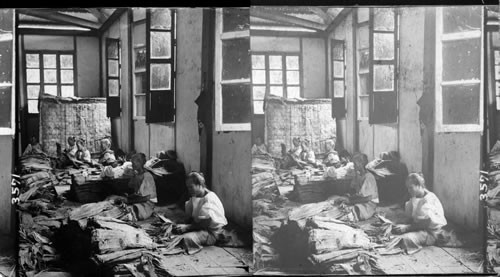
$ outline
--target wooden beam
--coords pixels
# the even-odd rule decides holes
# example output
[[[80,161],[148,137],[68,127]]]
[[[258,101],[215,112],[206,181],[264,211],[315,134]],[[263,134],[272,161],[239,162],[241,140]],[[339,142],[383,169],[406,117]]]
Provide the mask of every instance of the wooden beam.
[[[258,7],[252,7],[250,12],[251,16],[257,17],[265,19],[272,20],[278,22],[291,24],[302,27],[310,29],[323,31],[326,29],[327,25],[322,24],[295,17],[272,11],[268,11]]]
[[[92,14],[98,21],[98,22],[102,24],[103,23],[107,20],[107,16],[100,11],[96,8],[87,8],[86,10]]]
[[[89,31],[65,30],[53,30],[43,29],[23,28],[19,28],[17,32],[18,34],[31,35],[43,35],[64,36],[84,36],[97,37],[99,33],[95,30]]]
[[[309,7],[309,11],[310,11],[322,18],[324,24],[329,25],[333,19],[330,15],[330,14],[327,13],[322,9],[318,7]]]
[[[76,17],[63,14],[56,12],[52,12],[34,9],[19,9],[20,13],[29,15],[45,19],[61,22],[81,27],[88,28],[94,30],[98,30],[101,24],[94,22]]]
[[[100,31],[101,33],[108,29],[121,15],[127,11],[127,8],[117,8],[107,19],[102,25],[99,29],[99,33]]]
[[[299,37],[304,38],[302,37],[319,38],[324,38],[325,36],[324,32],[323,31],[313,32],[315,33],[309,32],[287,31],[279,31],[257,30],[250,30],[250,37],[260,36],[281,37]]]
[[[327,35],[332,32],[334,28],[340,24],[347,16],[348,14],[352,12],[353,8],[343,8],[340,13],[336,16],[326,29],[325,32]]]

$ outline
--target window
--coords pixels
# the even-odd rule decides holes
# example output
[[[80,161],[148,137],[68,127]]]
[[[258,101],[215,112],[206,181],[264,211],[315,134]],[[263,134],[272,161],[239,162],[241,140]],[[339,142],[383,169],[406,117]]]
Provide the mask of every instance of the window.
[[[495,71],[494,75],[495,83],[495,90],[497,110],[500,110],[500,48],[494,48],[494,65]]]
[[[0,21],[0,135],[15,135],[15,124],[14,105],[15,98],[13,93],[15,90],[15,86],[13,79],[14,66],[15,62],[13,58],[15,52],[14,41],[14,14],[13,9],[2,9],[0,12],[0,18],[4,19]]]
[[[121,112],[120,101],[120,95],[121,85],[120,80],[121,58],[121,53],[120,40],[116,39],[106,38],[106,61],[107,95],[107,117],[119,117]]]
[[[270,94],[287,98],[299,98],[301,94],[301,75],[299,54],[281,53],[254,53],[251,60],[252,66],[252,84],[253,110],[254,114],[264,114],[263,105],[265,96]]]
[[[173,9],[159,8],[157,9],[148,9],[146,15],[146,75],[141,77],[137,75],[135,76],[140,78],[134,83],[140,91],[145,84],[146,90],[146,123],[174,122],[175,117],[175,77],[176,67],[175,63],[176,49],[176,33],[175,29],[176,19],[176,14]],[[136,53],[140,58],[141,52]]]
[[[133,70],[134,74],[133,81],[133,85],[134,97],[133,102],[134,119],[145,119],[146,115],[146,91],[147,87],[146,80],[146,65],[147,61],[146,54],[146,9],[142,8],[134,8],[133,11],[132,35],[133,43]]]
[[[26,87],[28,103],[28,112],[32,114],[38,113],[38,100],[40,93],[44,93],[56,96],[69,97],[75,96],[75,92],[76,88],[75,84],[74,63],[75,59],[74,52],[52,51],[26,51],[25,56],[26,80]]]
[[[215,107],[216,131],[251,131],[251,124],[252,100],[250,88],[250,77],[251,65],[249,51],[250,47],[249,18],[249,8],[225,8],[216,10],[215,47]]]
[[[341,118],[345,117],[345,55],[345,43],[343,40],[339,40],[331,39],[331,49],[332,69],[331,73],[332,103],[332,112],[334,118]]]
[[[368,120],[370,124],[380,124],[397,122],[398,112],[398,99],[397,84],[398,62],[398,17],[397,10],[393,8],[359,8],[357,11],[357,53],[358,91],[358,120]]]
[[[436,122],[436,131],[441,132],[482,132],[483,119],[482,114],[483,106],[482,83],[483,77],[482,12],[482,6],[465,6],[463,7],[452,7],[438,8],[436,16]]]

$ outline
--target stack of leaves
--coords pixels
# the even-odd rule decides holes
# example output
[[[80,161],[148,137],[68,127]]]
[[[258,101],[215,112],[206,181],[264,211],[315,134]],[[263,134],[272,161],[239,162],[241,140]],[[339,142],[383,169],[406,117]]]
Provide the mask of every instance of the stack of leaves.
[[[19,233],[19,264],[22,270],[27,273],[28,272],[45,270],[55,266],[60,262],[60,256],[52,245],[51,240],[35,231],[31,231],[27,232],[21,229]]]

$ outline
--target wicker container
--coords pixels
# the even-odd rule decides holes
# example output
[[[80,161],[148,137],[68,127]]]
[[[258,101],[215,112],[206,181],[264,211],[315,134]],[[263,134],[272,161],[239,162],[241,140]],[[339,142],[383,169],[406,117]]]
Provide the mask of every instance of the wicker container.
[[[295,182],[294,191],[297,195],[298,199],[301,203],[311,203],[324,201],[332,195],[341,195],[345,194],[349,191],[350,187],[351,179],[328,179],[321,176],[312,176],[307,174],[295,175]]]

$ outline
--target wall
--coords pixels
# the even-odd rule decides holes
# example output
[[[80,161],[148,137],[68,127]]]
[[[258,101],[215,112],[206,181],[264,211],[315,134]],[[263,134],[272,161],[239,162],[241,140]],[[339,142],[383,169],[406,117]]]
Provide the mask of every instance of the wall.
[[[234,222],[243,227],[252,228],[251,176],[250,172],[251,164],[251,132],[214,132],[213,144],[212,175],[212,189],[220,198],[225,208],[226,216]]]
[[[328,93],[326,90],[326,75],[325,42],[323,38],[315,38],[305,37],[301,38],[297,37],[285,37],[259,36],[261,37],[251,36],[251,52],[269,52],[273,51],[286,52],[297,52],[301,53],[302,65],[302,77],[301,81],[303,97],[306,98],[323,98],[328,97]]]
[[[178,14],[177,37],[178,48],[177,51],[176,108],[176,147],[179,158],[184,164],[188,172],[192,170],[200,170],[200,143],[199,139],[197,115],[198,107],[194,101],[199,96],[201,89],[201,55],[202,29],[203,9],[179,9]]]
[[[85,37],[81,36],[77,37],[71,36],[56,36],[34,35],[23,35],[24,39],[24,49],[27,50],[76,50],[76,57],[77,79],[78,85],[77,96],[82,97],[100,97],[99,76],[99,44],[98,46],[99,39],[96,37]],[[25,88],[21,88],[23,93]]]
[[[328,94],[331,98],[333,90],[331,87],[332,85],[331,75],[332,77],[331,52],[331,39],[344,40],[345,42],[345,63],[346,67],[345,76],[345,83],[346,89],[345,93],[346,111],[345,118],[336,120],[337,124],[337,145],[341,140],[343,143],[343,147],[352,154],[355,150],[355,134],[356,120],[355,109],[356,99],[355,80],[354,76],[355,72],[354,64],[354,49],[352,27],[353,14],[351,13],[329,34],[327,42],[327,60],[329,64],[327,68],[328,84]]]
[[[128,34],[128,14],[125,13],[105,31],[101,37],[101,57],[103,62],[101,64],[102,86],[102,95],[104,98],[107,94],[107,87],[106,70],[107,62],[105,61],[106,57],[106,38],[111,38],[120,39],[121,44],[121,56],[120,81],[121,89],[120,93],[121,111],[121,117],[111,118],[111,133],[113,144],[117,147],[127,152],[131,150],[131,135],[132,137],[131,129],[130,114],[132,111],[129,103],[131,95],[129,71],[130,69],[129,53]]]
[[[1,156],[0,168],[3,168],[0,171],[0,184],[2,184],[1,188],[0,199],[0,220],[0,236],[5,235],[11,234],[13,230],[11,197],[11,184],[11,175],[13,166],[12,161],[12,155],[13,143],[12,136],[0,136],[0,158]],[[0,247],[2,247],[2,243],[0,243]]]

